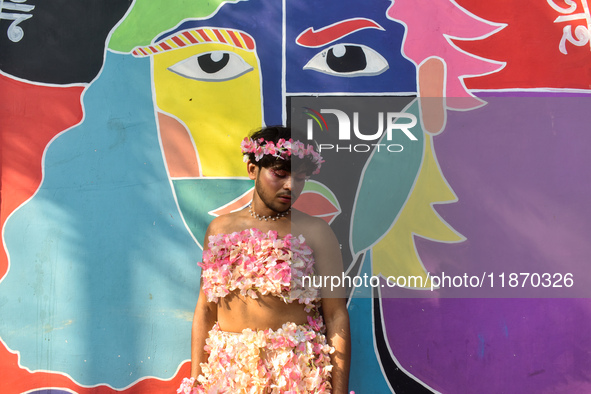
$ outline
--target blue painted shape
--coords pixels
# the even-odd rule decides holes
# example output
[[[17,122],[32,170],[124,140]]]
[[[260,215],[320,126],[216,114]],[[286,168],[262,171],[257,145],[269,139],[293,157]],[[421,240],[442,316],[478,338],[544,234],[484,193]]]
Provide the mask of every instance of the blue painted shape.
[[[42,369],[66,373],[81,385],[107,384],[120,389],[147,375],[171,379],[181,362],[190,358],[191,320],[198,292],[200,250],[191,237],[180,217],[165,169],[157,134],[152,98],[149,60],[108,52],[102,74],[88,89],[84,97],[85,117],[84,122],[59,136],[48,148],[45,160],[45,177],[38,193],[10,217],[5,226],[5,239],[10,258],[10,270],[0,285],[0,335],[10,348],[19,351],[21,365],[32,370]]]
[[[355,289],[351,300],[348,307],[350,321],[352,344],[352,358],[353,362],[350,375],[349,388],[357,393],[364,393],[368,392],[377,393],[392,393],[382,372],[374,347],[374,337],[372,313],[373,305],[373,300],[371,295],[371,291],[361,287]],[[362,276],[366,274],[371,277],[371,252],[368,252],[365,257],[361,271],[359,275]]]
[[[482,360],[484,358],[486,341],[485,340],[484,336],[482,334],[478,334],[477,336],[478,340],[478,351],[477,349],[478,354],[478,358]]]
[[[398,153],[391,153],[382,149],[371,157],[362,178],[353,215],[352,226],[352,239],[353,253],[358,253],[372,246],[380,237],[386,233],[394,222],[413,188],[415,180],[418,175],[424,151],[424,135],[418,120],[417,126],[409,129],[418,141],[410,141],[402,131],[394,131],[390,142],[386,141],[385,132],[380,144],[401,144],[405,149]],[[419,119],[419,111],[418,100],[416,100],[404,111],[414,115]],[[408,119],[403,119],[400,123],[408,123]]]
[[[503,334],[504,337],[507,338],[508,338],[509,334],[508,326],[506,322],[504,321],[503,320],[501,327]]]

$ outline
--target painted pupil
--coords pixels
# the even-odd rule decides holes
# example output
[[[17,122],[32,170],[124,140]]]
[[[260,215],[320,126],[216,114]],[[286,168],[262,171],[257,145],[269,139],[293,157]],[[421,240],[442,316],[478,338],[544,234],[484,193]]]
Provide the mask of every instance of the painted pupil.
[[[198,61],[199,65],[204,72],[211,74],[218,72],[222,69],[228,64],[229,60],[229,53],[224,53],[220,58],[220,54],[209,54],[205,54],[198,57]]]
[[[364,70],[367,66],[367,62],[365,54],[362,48],[357,46],[344,46],[344,51],[342,45],[337,48],[332,48],[328,50],[326,61],[327,65],[334,71],[344,73]]]

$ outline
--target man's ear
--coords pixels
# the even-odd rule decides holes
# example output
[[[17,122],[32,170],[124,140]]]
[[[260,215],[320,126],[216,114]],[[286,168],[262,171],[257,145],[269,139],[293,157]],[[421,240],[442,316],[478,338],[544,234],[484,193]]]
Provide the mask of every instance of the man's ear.
[[[254,180],[255,180],[259,170],[259,168],[257,164],[253,163],[249,160],[247,163],[247,170],[249,178],[249,179]]]

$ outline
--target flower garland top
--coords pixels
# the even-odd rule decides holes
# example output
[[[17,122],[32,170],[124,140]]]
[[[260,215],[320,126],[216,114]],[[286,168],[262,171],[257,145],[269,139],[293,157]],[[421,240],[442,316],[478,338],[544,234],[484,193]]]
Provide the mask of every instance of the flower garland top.
[[[314,174],[319,174],[321,166],[324,161],[321,155],[314,150],[314,146],[310,144],[306,146],[300,141],[280,139],[275,143],[272,141],[267,141],[263,138],[255,139],[246,137],[241,143],[242,152],[244,155],[243,161],[247,163],[250,154],[254,154],[256,162],[261,160],[263,156],[268,155],[285,160],[287,160],[293,155],[297,156],[300,160],[307,156],[311,156],[311,161],[316,167]]]
[[[265,295],[270,294],[280,297],[285,303],[290,303],[297,299],[300,304],[306,304],[306,312],[311,312],[320,298],[319,289],[312,287],[314,271],[313,251],[306,244],[302,235],[297,237],[290,234],[279,238],[276,231],[263,232],[254,228],[228,234],[217,234],[209,237],[208,249],[203,254],[203,262],[198,264],[202,269],[202,288],[209,302],[216,302],[231,292],[237,290],[244,296],[258,298],[258,294]],[[309,287],[304,287],[304,275],[309,277]]]

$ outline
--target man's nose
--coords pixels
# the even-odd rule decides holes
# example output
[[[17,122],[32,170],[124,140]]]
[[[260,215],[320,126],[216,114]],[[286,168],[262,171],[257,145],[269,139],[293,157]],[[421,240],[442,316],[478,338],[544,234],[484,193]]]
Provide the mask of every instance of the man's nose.
[[[291,192],[292,186],[292,178],[291,176],[287,176],[286,180],[283,186],[283,188],[286,190],[290,190]]]

